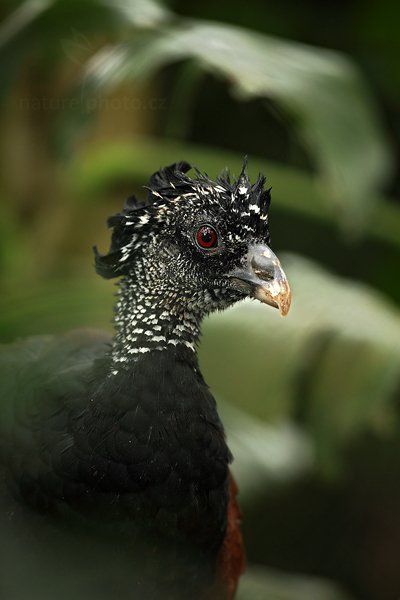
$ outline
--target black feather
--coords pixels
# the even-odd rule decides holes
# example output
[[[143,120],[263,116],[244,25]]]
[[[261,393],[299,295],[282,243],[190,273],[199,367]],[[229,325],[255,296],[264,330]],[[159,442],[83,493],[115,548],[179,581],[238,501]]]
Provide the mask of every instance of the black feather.
[[[171,188],[171,184],[180,184],[182,181],[182,175],[188,172],[192,167],[187,161],[181,161],[160,169],[151,176],[148,185],[151,191],[152,190],[158,191]],[[150,200],[152,200],[151,193],[150,194]]]

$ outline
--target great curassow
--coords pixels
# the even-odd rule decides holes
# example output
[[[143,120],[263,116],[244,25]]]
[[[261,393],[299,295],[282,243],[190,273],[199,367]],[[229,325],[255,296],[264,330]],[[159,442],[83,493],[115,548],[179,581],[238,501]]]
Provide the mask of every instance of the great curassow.
[[[263,175],[251,185],[245,167],[233,183],[226,172],[214,182],[199,172],[191,179],[187,174],[191,166],[182,161],[159,171],[150,178],[146,205],[129,198],[122,212],[108,219],[113,231],[110,251],[104,256],[95,251],[96,271],[105,278],[120,277],[113,339],[90,331],[77,331],[57,337],[37,337],[3,347],[1,355],[1,418],[0,435],[1,481],[0,598],[4,600],[64,600],[163,599],[232,599],[245,562],[235,484],[229,470],[231,458],[214,399],[200,373],[196,351],[202,318],[212,311],[225,308],[249,296],[276,307],[285,315],[290,307],[290,289],[278,260],[269,247],[268,213],[270,198]]]

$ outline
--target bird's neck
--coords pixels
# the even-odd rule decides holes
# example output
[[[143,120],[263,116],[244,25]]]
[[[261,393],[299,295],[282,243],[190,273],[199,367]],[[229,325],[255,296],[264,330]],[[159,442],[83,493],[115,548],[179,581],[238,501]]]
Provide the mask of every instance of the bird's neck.
[[[111,351],[112,367],[112,372],[116,373],[122,368],[129,368],[142,354],[181,347],[196,353],[196,346],[199,339],[201,322],[204,315],[199,311],[190,306],[190,298],[176,292],[165,290],[161,292],[157,286],[141,283],[126,276],[119,284],[118,300],[115,309],[115,334]]]

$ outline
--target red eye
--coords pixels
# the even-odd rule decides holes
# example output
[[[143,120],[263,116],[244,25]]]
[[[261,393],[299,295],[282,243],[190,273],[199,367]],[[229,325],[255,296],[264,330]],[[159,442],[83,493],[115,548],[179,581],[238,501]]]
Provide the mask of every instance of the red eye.
[[[202,225],[198,230],[196,236],[196,241],[199,247],[206,249],[210,249],[215,247],[218,242],[218,235],[216,231],[212,226],[208,225]]]

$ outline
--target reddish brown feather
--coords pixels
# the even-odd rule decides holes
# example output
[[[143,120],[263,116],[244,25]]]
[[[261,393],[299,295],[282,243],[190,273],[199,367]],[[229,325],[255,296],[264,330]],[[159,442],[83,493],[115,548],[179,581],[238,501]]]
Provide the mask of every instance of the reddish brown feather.
[[[235,480],[230,472],[229,479],[229,496],[226,534],[217,558],[216,573],[216,578],[213,586],[205,600],[233,600],[236,592],[240,575],[244,572],[246,560],[244,544],[240,528],[241,520],[241,512],[236,497],[238,489]]]

